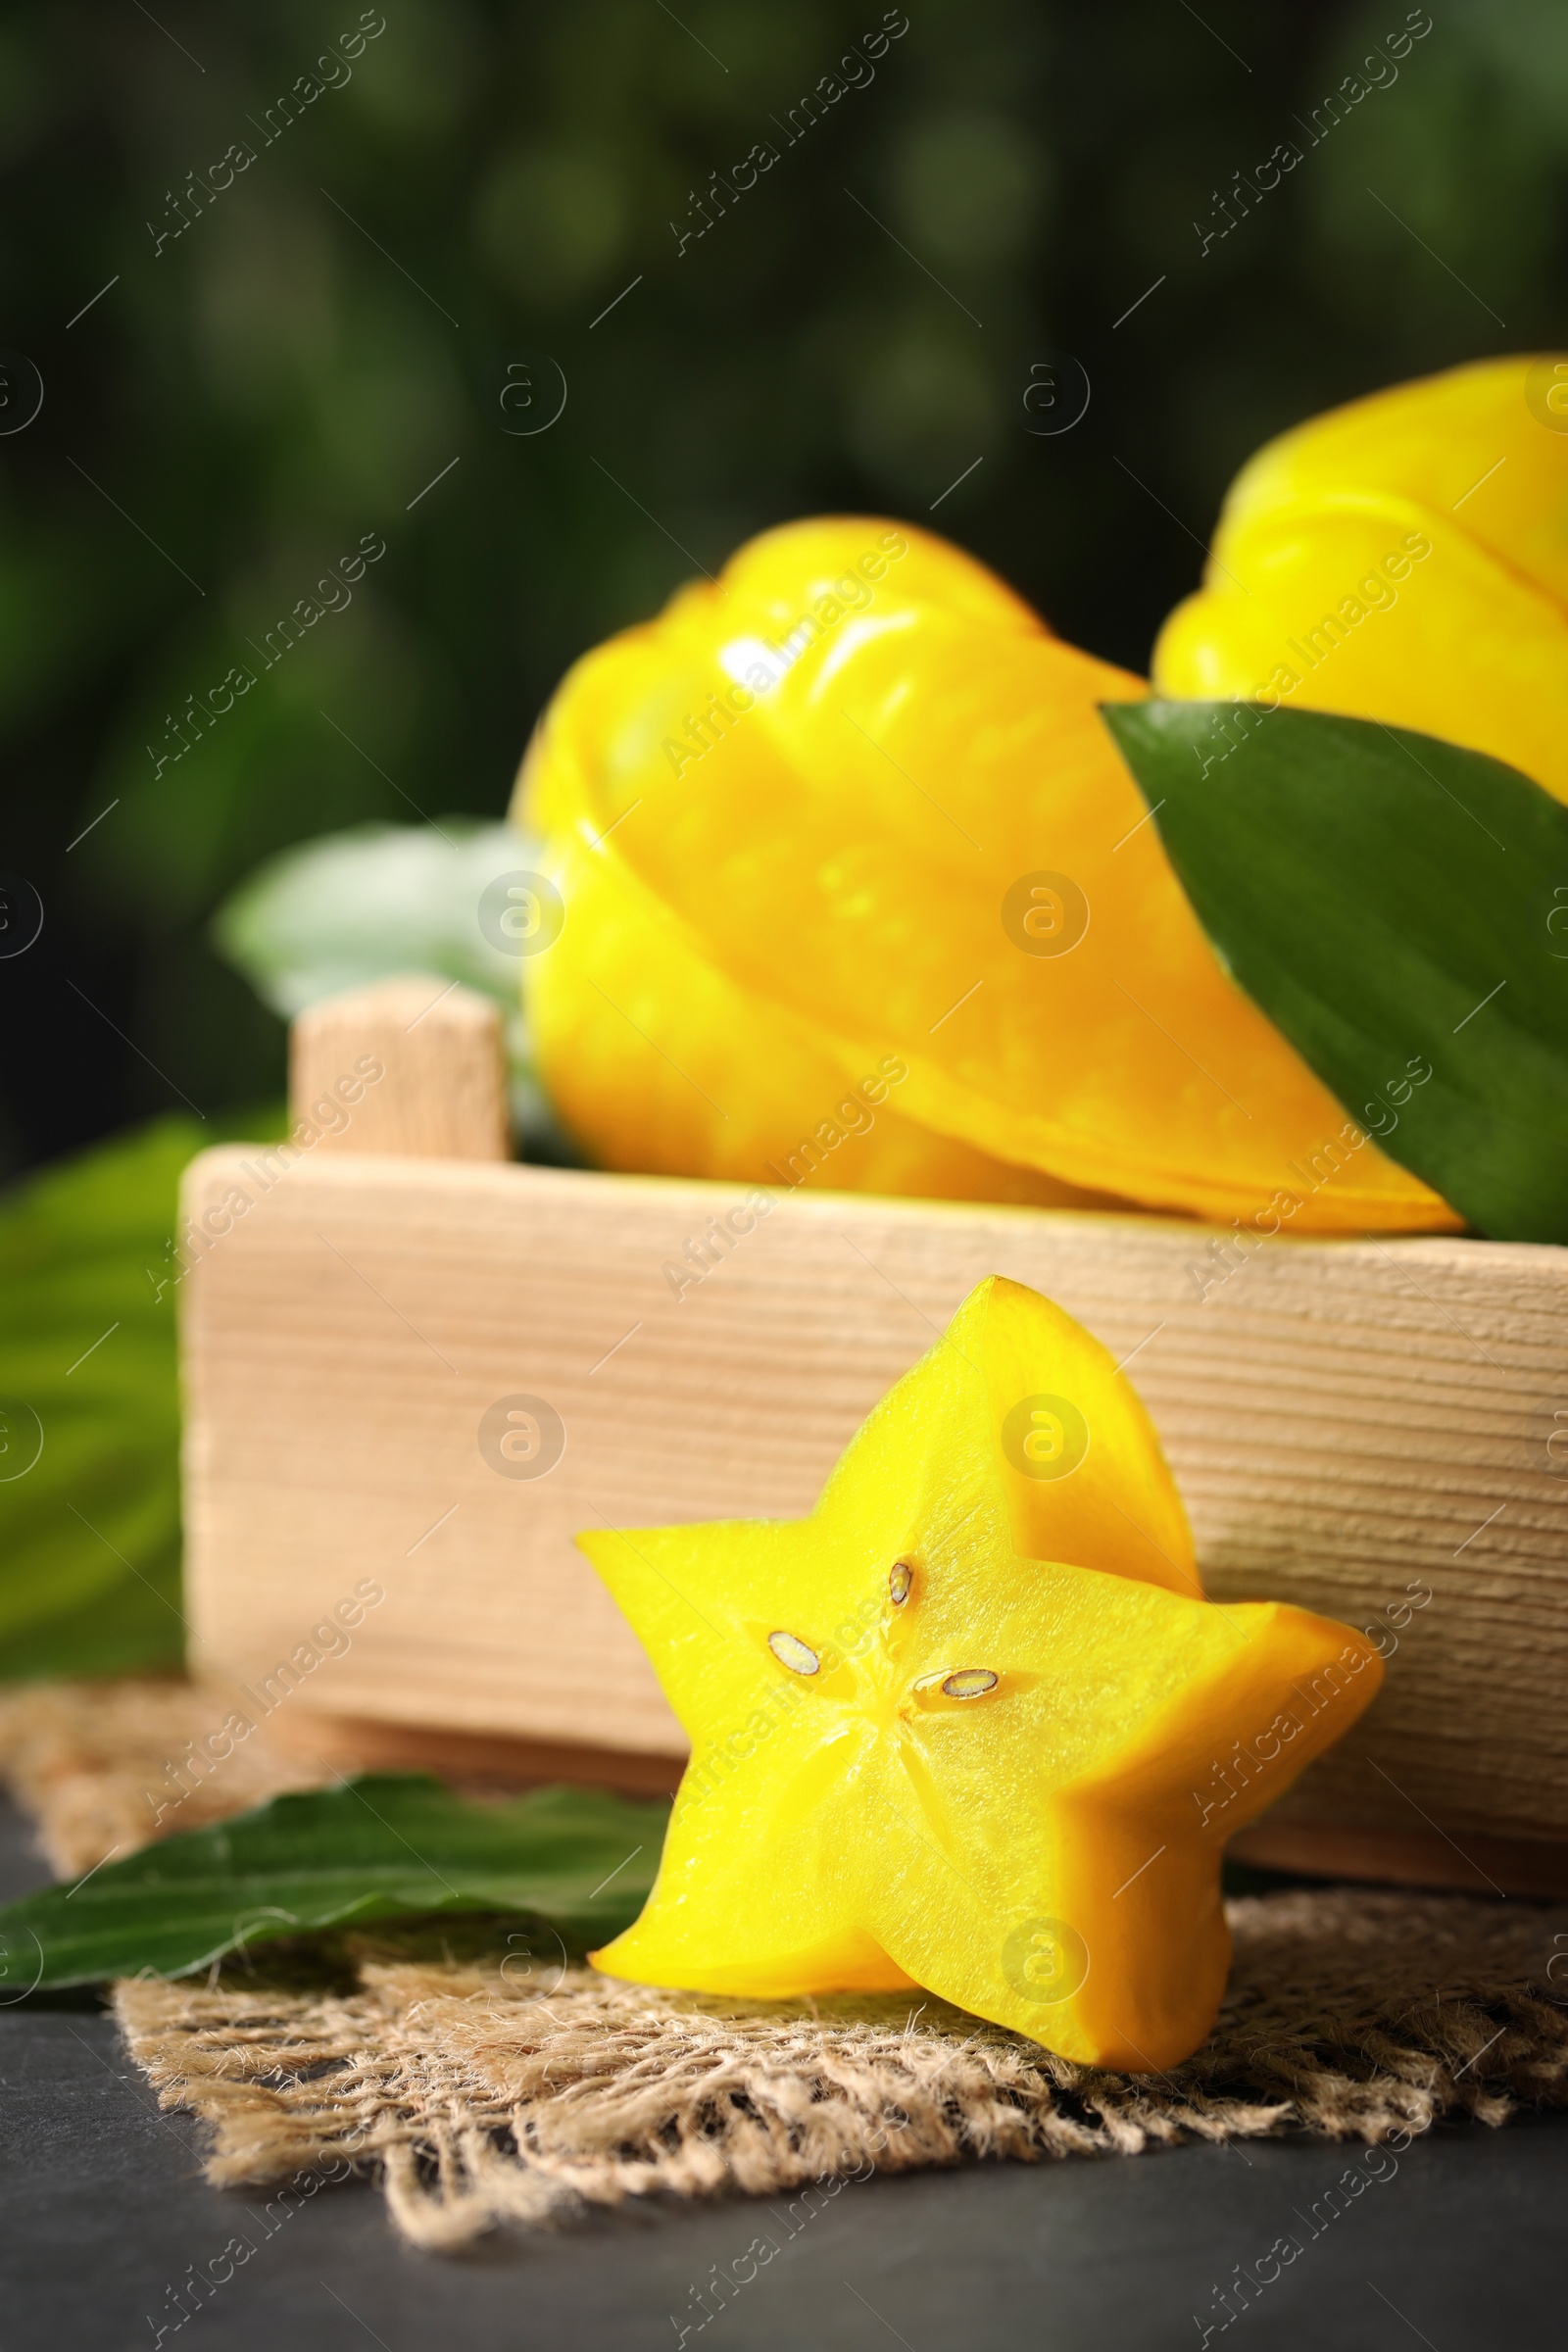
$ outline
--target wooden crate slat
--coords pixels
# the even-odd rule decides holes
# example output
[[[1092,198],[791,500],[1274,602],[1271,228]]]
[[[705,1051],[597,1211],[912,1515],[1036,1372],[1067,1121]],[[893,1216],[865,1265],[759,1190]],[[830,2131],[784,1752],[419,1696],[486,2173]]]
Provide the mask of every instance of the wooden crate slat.
[[[1209,1232],[1188,1223],[793,1192],[679,1298],[663,1269],[747,1193],[736,1187],[344,1152],[307,1156],[201,1251],[185,1289],[188,1579],[198,1664],[218,1677],[265,1674],[364,1576],[386,1589],[342,1654],[305,1674],[285,1709],[672,1757],[684,1744],[639,1647],[570,1539],[577,1527],[804,1512],[859,1419],[934,1340],[974,1281],[1002,1271],[1055,1298],[1122,1357],[1155,1419],[1192,1516],[1207,1586],[1219,1597],[1287,1597],[1362,1625],[1418,1580],[1434,1596],[1402,1632],[1372,1715],[1286,1799],[1284,1814],[1397,1833],[1429,1817],[1450,1835],[1568,1838],[1568,1465],[1546,1451],[1568,1398],[1568,1250],[1438,1239],[1268,1244],[1200,1298]],[[565,1424],[565,1454],[546,1478],[506,1479],[479,1452],[480,1419],[500,1397],[544,1396]],[[220,1147],[189,1171],[185,1213],[196,1220],[247,1180],[244,1147]]]

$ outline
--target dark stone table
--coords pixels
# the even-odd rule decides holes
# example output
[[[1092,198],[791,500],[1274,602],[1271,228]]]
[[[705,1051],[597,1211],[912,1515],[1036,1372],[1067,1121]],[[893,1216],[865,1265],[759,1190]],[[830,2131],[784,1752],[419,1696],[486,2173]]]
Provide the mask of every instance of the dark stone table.
[[[674,2352],[682,2340],[710,2352],[983,2352],[992,2347],[1148,2352],[1210,2342],[1305,2352],[1545,2352],[1568,2339],[1563,2251],[1568,2201],[1568,2117],[1527,2119],[1500,2132],[1462,2126],[1377,2160],[1381,2172],[1337,2219],[1312,2221],[1312,2207],[1360,2152],[1291,2141],[1031,2167],[1010,2164],[850,2184],[790,2238],[782,2205],[771,2230],[782,2251],[703,2328],[692,2290],[743,2254],[768,2214],[746,2201],[607,2215],[545,2236],[494,2236],[461,2259],[418,2256],[397,2243],[371,2185],[325,2186],[266,2237],[253,2220],[256,2254],[176,2334],[168,2290],[221,2251],[260,2197],[209,2188],[200,2178],[200,2132],[187,2118],[161,2115],[94,1998],[73,1997],[1,2008],[0,2352],[150,2352],[167,2322],[166,2346],[284,2352]],[[1291,2230],[1301,2255],[1223,2331],[1214,2290]],[[14,1812],[0,1810],[0,1895],[17,1894],[47,1877]]]

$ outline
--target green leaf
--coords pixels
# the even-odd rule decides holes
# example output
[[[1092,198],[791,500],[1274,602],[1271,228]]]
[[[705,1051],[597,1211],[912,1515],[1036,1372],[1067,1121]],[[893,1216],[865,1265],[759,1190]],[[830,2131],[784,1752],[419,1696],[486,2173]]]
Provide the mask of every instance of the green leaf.
[[[416,1914],[493,1910],[525,1915],[577,1952],[605,1942],[630,1925],[648,1896],[657,1869],[669,1807],[562,1785],[497,1804],[462,1799],[428,1775],[366,1775],[332,1789],[286,1794],[220,1824],[155,1843],[66,1887],[52,1886],[0,1910],[0,1981],[13,1993],[79,1984],[134,1973],[184,1976],[239,1948],[310,1932]],[[553,1941],[534,1950],[534,1963],[555,1951]]]
[[[228,1135],[269,1136],[282,1131],[271,1109],[201,1120],[165,1117],[42,1171],[0,1200],[0,1678],[117,1673],[179,1663],[185,1637],[179,1602],[178,1408],[173,1245],[180,1171],[198,1150]]]
[[[439,827],[368,823],[303,844],[269,859],[226,900],[213,920],[214,941],[270,1007],[286,1019],[330,995],[396,973],[418,970],[461,981],[495,998],[511,1013],[518,1001],[519,959],[499,950],[480,928],[479,904],[486,887],[500,875],[529,866],[529,844],[511,826],[447,816]]]
[[[1206,933],[1238,982],[1383,1150],[1433,1187],[1479,1231],[1494,1238],[1568,1242],[1568,810],[1535,782],[1494,759],[1413,732],[1328,714],[1240,705],[1154,701],[1103,707],[1106,722],[1150,804],[1168,854]]]
[[[502,1008],[510,1071],[513,1126],[528,1156],[573,1157],[537,1086],[519,987],[523,959],[503,950],[480,923],[480,904],[488,886],[506,874],[529,870],[538,861],[539,847],[511,825],[452,816],[424,826],[368,823],[308,842],[266,860],[220,907],[211,927],[214,944],[270,1008],[286,1019],[328,996],[394,974],[415,970],[456,980],[494,998]]]

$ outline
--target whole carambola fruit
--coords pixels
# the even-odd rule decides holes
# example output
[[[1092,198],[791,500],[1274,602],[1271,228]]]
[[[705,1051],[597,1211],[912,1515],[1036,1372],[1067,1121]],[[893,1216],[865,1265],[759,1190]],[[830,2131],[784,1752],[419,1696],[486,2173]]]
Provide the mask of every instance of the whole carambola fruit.
[[[1327,1183],[1301,1173],[1348,1127],[1344,1109],[1229,976],[1193,912],[1098,707],[1145,694],[1142,682],[1066,645],[986,569],[939,539],[876,519],[838,516],[782,527],[742,547],[718,579],[682,589],[657,620],[619,635],[573,667],[545,715],[520,778],[520,807],[567,906],[561,938],[524,967],[539,1065],[563,1118],[605,1166],[975,1199],[1138,1203],[1223,1219],[1256,1216],[1283,1191],[1301,1199],[1292,1231],[1450,1226],[1458,1220],[1421,1182],[1360,1139]]]

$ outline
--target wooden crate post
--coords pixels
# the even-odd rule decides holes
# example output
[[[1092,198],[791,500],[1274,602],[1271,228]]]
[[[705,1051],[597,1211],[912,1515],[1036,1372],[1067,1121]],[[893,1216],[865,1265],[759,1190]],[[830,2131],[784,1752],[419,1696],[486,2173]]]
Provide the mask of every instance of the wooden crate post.
[[[494,1003],[458,983],[418,973],[387,979],[323,1002],[297,1016],[290,1036],[290,1104],[292,1120],[319,1126],[319,1150],[494,1161],[510,1156],[500,1012]]]

